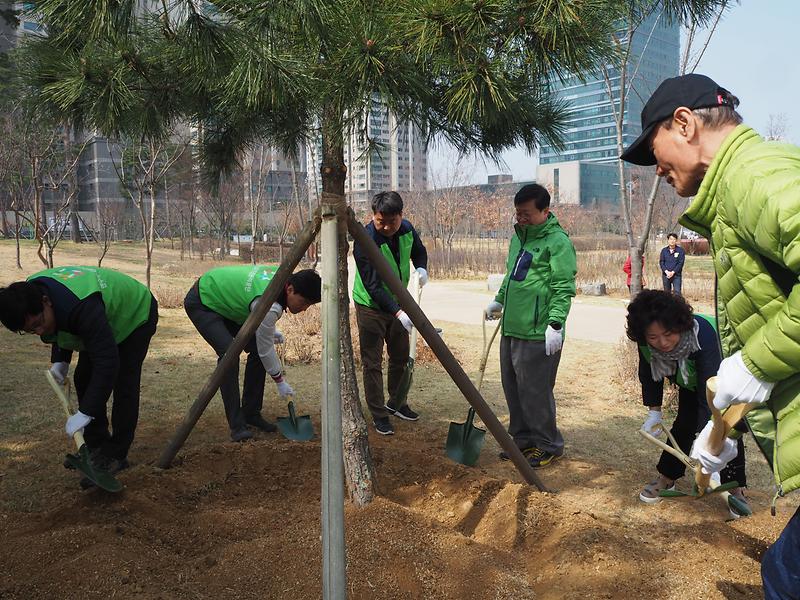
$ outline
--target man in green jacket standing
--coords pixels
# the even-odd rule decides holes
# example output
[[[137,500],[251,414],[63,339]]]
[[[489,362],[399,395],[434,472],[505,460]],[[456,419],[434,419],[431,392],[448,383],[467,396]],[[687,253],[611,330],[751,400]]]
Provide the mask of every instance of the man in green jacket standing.
[[[575,250],[568,236],[549,209],[550,196],[545,188],[537,184],[529,184],[521,188],[514,197],[517,223],[510,245],[505,278],[495,299],[486,309],[486,319],[494,319],[502,312],[500,357],[502,383],[510,414],[509,433],[534,468],[544,467],[564,453],[564,440],[556,424],[556,410],[553,392],[563,342],[566,319],[575,293],[576,259]],[[501,459],[509,458],[501,451]]]
[[[704,75],[691,74],[663,81],[642,110],[642,134],[620,157],[638,165],[657,165],[657,172],[684,197],[695,196],[680,222],[710,239],[717,279],[717,315],[724,359],[720,366],[718,388],[714,403],[721,410],[735,403],[763,403],[746,417],[757,441],[771,465],[780,496],[800,487],[800,285],[800,147],[765,140],[744,124],[735,109],[739,99]],[[800,514],[798,510],[762,560],[762,577],[766,599],[800,599]],[[710,424],[698,436],[692,454],[707,472],[719,472],[736,453],[732,439],[718,457],[706,450]]]

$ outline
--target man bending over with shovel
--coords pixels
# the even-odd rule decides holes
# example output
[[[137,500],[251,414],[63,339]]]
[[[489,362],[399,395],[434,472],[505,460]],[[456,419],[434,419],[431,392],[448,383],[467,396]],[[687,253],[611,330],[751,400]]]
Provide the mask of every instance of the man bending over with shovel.
[[[110,269],[80,266],[44,270],[0,290],[0,321],[11,331],[39,335],[44,342],[52,345],[50,372],[57,383],[63,384],[67,376],[73,350],[79,352],[74,379],[79,409],[66,422],[66,433],[71,437],[81,429],[94,467],[112,474],[128,467],[127,455],[133,441],[138,420],[142,366],[158,321],[157,302],[148,289],[133,278]],[[112,391],[114,396],[110,432],[106,406]],[[80,485],[85,488],[93,484],[84,478]]]
[[[287,310],[294,314],[302,312],[321,300],[321,278],[315,271],[308,269],[292,274],[278,298],[273,304],[244,350],[248,355],[246,366],[243,392],[240,399],[238,361],[225,376],[220,389],[232,441],[237,442],[252,438],[248,425],[265,432],[276,432],[276,426],[261,415],[266,377],[268,373],[275,383],[280,397],[285,398],[294,394],[294,390],[283,376],[281,364],[273,344],[284,340],[282,333],[276,330],[276,323]],[[201,276],[188,292],[184,301],[184,307],[192,323],[221,359],[274,276],[277,267],[258,265],[238,265],[212,269]]]
[[[409,336],[412,329],[411,322],[356,241],[353,251],[357,269],[355,277],[353,292],[359,336],[365,396],[377,432],[382,435],[391,435],[395,432],[388,415],[415,422],[420,417],[408,404],[406,399],[397,397],[403,375],[409,360],[410,347]],[[410,261],[419,275],[419,286],[427,284],[427,251],[413,225],[402,217],[403,200],[396,191],[376,193],[372,201],[373,220],[364,227],[405,287],[410,281]],[[384,402],[382,365],[384,342],[388,353],[388,403]]]
[[[529,184],[522,187],[514,197],[516,216],[515,232],[510,244],[505,278],[494,300],[486,309],[486,319],[497,318],[502,311],[500,353],[501,379],[510,414],[509,433],[534,469],[544,467],[564,453],[564,440],[556,424],[556,409],[553,391],[562,348],[566,320],[575,292],[576,252],[568,236],[550,210],[550,196],[545,188],[537,184]],[[500,459],[507,460],[507,455],[501,451]]]
[[[800,147],[765,140],[744,124],[736,110],[738,99],[705,75],[691,74],[665,80],[650,97],[641,114],[642,133],[620,157],[637,165],[656,165],[656,173],[673,186],[680,197],[694,197],[679,222],[710,239],[717,282],[717,314],[723,357],[719,370],[714,406],[721,411],[736,403],[758,405],[746,418],[774,473],[779,496],[800,488],[800,289]],[[800,508],[763,558],[761,571],[766,599],[800,599]],[[734,441],[728,439],[720,456],[708,451],[712,426],[710,422],[697,438],[692,454],[708,473],[720,471],[736,454]]]

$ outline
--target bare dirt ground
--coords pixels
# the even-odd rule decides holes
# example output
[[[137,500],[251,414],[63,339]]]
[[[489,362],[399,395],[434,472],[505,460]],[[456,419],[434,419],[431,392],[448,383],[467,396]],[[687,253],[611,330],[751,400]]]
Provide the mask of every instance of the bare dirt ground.
[[[754,517],[729,523],[721,498],[669,500],[651,507],[638,501],[638,490],[653,475],[658,453],[635,434],[645,412],[617,373],[617,345],[574,339],[565,346],[557,387],[559,422],[568,445],[565,458],[538,473],[558,493],[544,494],[524,485],[511,464],[497,460],[498,445],[488,436],[478,466],[469,468],[449,462],[442,451],[449,421],[464,421],[466,403],[438,365],[423,359],[417,369],[411,403],[423,416],[418,423],[395,422],[397,434],[386,439],[369,431],[380,496],[367,508],[346,507],[349,598],[665,598],[762,598],[758,562],[798,505],[795,496],[779,501],[777,517],[768,514],[773,488],[763,460],[748,443],[748,464]],[[258,434],[252,443],[230,444],[219,399],[214,399],[170,471],[158,471],[153,464],[215,363],[215,359],[179,309],[165,309],[146,364],[139,429],[130,457],[134,466],[119,475],[126,488],[118,495],[79,490],[76,475],[60,466],[64,453],[70,449],[59,410],[40,372],[47,366],[47,351],[34,337],[0,333],[0,598],[317,598],[321,596],[320,491],[320,442],[294,443],[273,434]],[[476,375],[481,343],[479,327],[436,320],[469,374]],[[287,366],[287,376],[319,431],[319,365],[294,363]],[[484,385],[484,396],[502,420],[506,419],[495,347]],[[0,244],[0,285],[19,278],[8,245]],[[271,419],[284,411],[272,388],[267,391],[264,414]],[[157,273],[157,284],[175,283],[177,267]],[[122,255],[108,264],[124,269],[130,259]],[[279,325],[292,336],[291,316]],[[62,255],[77,263],[79,251]]]

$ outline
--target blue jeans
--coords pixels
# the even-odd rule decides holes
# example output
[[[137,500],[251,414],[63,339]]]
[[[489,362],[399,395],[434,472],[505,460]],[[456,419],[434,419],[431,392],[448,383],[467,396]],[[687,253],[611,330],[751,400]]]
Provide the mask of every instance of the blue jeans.
[[[777,540],[767,551],[763,557],[761,571],[765,600],[800,600],[800,509],[798,509]]]
[[[670,280],[666,275],[662,273],[662,277],[663,289],[668,292],[671,291],[678,295],[681,295],[681,290],[682,278],[681,274],[675,274]]]

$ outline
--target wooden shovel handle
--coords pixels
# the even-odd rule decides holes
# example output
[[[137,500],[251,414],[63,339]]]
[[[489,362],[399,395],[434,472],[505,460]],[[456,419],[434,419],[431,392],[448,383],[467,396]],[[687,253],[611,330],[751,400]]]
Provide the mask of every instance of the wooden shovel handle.
[[[707,380],[706,387],[706,399],[712,414],[713,425],[708,441],[708,450],[717,457],[723,449],[725,440],[732,429],[744,416],[748,412],[758,404],[755,403],[731,405],[723,414],[713,403],[717,388],[717,377],[712,377]],[[710,475],[703,473],[699,463],[695,470],[695,481],[699,496],[703,495],[710,482]]]
[[[72,411],[68,394],[70,389],[69,380],[67,379],[63,385],[58,383],[54,378],[51,372],[48,370],[44,372],[48,382],[51,386],[60,401],[65,413],[68,419],[72,415]],[[72,435],[78,449],[85,445],[85,442],[82,430],[79,430]]]

